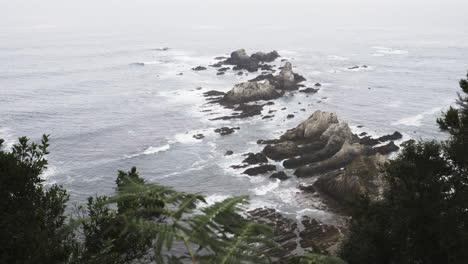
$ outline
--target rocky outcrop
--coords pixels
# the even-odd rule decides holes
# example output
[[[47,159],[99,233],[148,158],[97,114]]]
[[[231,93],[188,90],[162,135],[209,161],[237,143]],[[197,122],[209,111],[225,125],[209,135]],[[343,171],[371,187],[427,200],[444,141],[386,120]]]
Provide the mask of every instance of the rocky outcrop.
[[[364,140],[353,133],[347,123],[339,122],[335,113],[316,111],[306,120],[294,128],[289,130],[276,140],[257,142],[269,144],[262,151],[266,156],[274,160],[284,160],[282,165],[286,168],[296,169],[294,173],[298,178],[306,177],[319,176],[314,188],[341,202],[347,202],[357,193],[363,192],[376,193],[383,185],[378,167],[387,160],[384,155],[399,149],[393,142],[375,147],[373,142],[368,143],[369,139]],[[398,134],[394,134],[376,139],[379,142],[391,138],[398,138]]]
[[[247,158],[242,161],[244,163],[251,164],[268,163],[268,160],[264,153],[249,153],[247,155],[246,153]]]
[[[275,145],[268,145],[264,148],[262,152],[269,158],[277,161],[285,159],[292,156],[296,156],[299,152],[299,148],[298,147],[295,143],[290,141],[286,141]]]
[[[366,193],[367,194],[374,198],[378,198],[382,193],[385,184],[380,171],[382,165],[386,162],[386,158],[380,154],[374,154],[376,155],[368,156],[362,155],[356,158],[341,171],[332,172],[324,175],[318,178],[313,185],[316,190],[329,196],[342,203],[350,203],[354,201],[358,194]]]
[[[258,52],[253,54],[249,56],[244,49],[240,49],[231,53],[230,57],[223,61],[219,62],[214,66],[226,64],[231,65],[235,65],[233,69],[236,70],[246,70],[250,72],[254,72],[260,69],[265,70],[271,70],[271,65],[270,67],[263,63],[267,62],[271,62],[278,58],[279,54],[275,51],[268,53]]]
[[[277,92],[274,86],[270,84],[268,80],[263,81],[255,82],[246,82],[235,85],[220,101],[220,103],[225,104],[238,104],[256,101],[261,100],[269,100],[278,98],[282,96],[282,94]]]
[[[276,82],[275,83],[275,87],[277,87],[277,89],[286,90],[297,90],[299,87],[303,87],[298,83],[305,81],[305,78],[300,75],[293,72],[292,69],[292,65],[290,62],[286,62],[278,76],[275,77]]]
[[[280,57],[280,56],[277,51],[274,50],[274,51],[267,53],[261,52],[257,52],[251,55],[251,59],[255,59],[261,62],[272,62],[278,58]]]
[[[290,62],[286,62],[282,68],[279,74],[275,76],[272,74],[263,74],[256,77],[248,81],[255,82],[264,80],[268,80],[276,89],[281,90],[296,90],[303,86],[300,83],[306,80],[303,76],[293,72],[292,68],[292,64]],[[306,92],[316,92],[316,89],[309,88]]]

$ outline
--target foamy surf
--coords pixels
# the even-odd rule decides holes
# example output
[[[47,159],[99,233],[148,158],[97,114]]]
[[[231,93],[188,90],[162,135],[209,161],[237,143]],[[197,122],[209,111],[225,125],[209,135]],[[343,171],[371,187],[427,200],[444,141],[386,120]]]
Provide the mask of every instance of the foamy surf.
[[[143,152],[125,156],[126,159],[137,157],[143,155],[148,155],[155,154],[157,153],[166,151],[170,149],[170,145],[168,144],[162,146],[156,147],[151,146],[146,148]]]
[[[252,191],[257,195],[260,196],[265,195],[270,192],[279,187],[280,181],[281,180],[276,180],[275,182],[271,182],[266,185],[261,186],[253,189]]]
[[[436,107],[421,113],[411,116],[403,118],[400,119],[395,122],[392,123],[392,125],[400,125],[411,126],[420,127],[422,124],[422,122],[427,115],[432,115],[442,110],[442,107]]]

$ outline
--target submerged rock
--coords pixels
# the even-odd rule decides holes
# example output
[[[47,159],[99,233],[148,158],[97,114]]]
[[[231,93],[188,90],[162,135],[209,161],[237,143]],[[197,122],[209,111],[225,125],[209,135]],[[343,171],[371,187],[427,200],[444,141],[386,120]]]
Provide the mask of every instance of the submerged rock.
[[[253,176],[261,174],[264,174],[268,172],[275,171],[277,166],[269,164],[264,164],[266,165],[261,165],[256,167],[250,168],[244,171],[243,174],[247,174],[248,175]]]
[[[199,139],[203,139],[205,136],[202,134],[197,134],[192,136],[194,137],[192,138]]]
[[[307,88],[305,89],[299,90],[299,92],[306,93],[317,93],[318,91],[318,89],[311,88]]]
[[[200,71],[208,69],[207,68],[202,66],[198,66],[196,67],[191,69],[195,71]]]
[[[230,150],[228,150],[227,152],[226,150],[225,156],[229,156],[233,154],[234,154],[234,152]]]
[[[282,181],[286,180],[290,178],[284,171],[279,171],[281,172],[274,173],[268,178],[273,179],[278,179]]]
[[[221,128],[215,129],[214,132],[224,136],[224,135],[228,135],[233,133],[236,131],[234,130],[238,130],[241,128],[237,127],[233,127],[231,128],[227,127],[223,127]]]
[[[242,161],[243,163],[252,164],[268,163],[268,160],[266,156],[262,153],[250,153],[246,154],[248,157]]]

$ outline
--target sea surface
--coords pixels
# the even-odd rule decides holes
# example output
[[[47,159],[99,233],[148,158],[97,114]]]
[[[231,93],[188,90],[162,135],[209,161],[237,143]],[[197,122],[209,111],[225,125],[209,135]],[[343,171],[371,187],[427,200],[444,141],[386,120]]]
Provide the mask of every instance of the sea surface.
[[[128,170],[134,165],[147,181],[171,186],[177,190],[204,194],[210,203],[235,195],[250,195],[252,208],[265,206],[277,209],[292,216],[310,215],[327,222],[334,222],[334,215],[323,209],[322,202],[299,193],[298,183],[314,181],[293,178],[285,182],[273,181],[266,176],[249,177],[229,167],[241,163],[244,153],[260,151],[263,146],[255,144],[258,139],[272,139],[300,123],[317,110],[337,112],[339,120],[346,122],[357,132],[365,131],[373,135],[382,135],[400,131],[406,139],[443,139],[446,135],[438,131],[435,121],[442,111],[455,102],[459,79],[465,76],[468,66],[468,35],[456,30],[422,31],[372,27],[311,28],[306,26],[293,28],[266,25],[240,30],[234,26],[194,25],[184,27],[139,29],[81,30],[42,25],[27,27],[0,27],[0,135],[8,149],[22,135],[38,141],[43,133],[51,135],[49,166],[42,176],[48,184],[61,184],[70,191],[72,202],[84,203],[88,196],[114,193],[117,170]],[[216,105],[207,105],[202,93],[211,90],[229,91],[235,84],[255,77],[258,73],[238,76],[232,71],[217,77],[215,68],[195,72],[190,69],[199,65],[206,66],[215,62],[214,57],[225,56],[240,47],[249,52],[277,50],[282,57],[292,62],[295,71],[307,79],[306,86],[311,87],[318,82],[322,84],[318,93],[307,97],[304,93],[290,93],[264,109],[264,114],[270,110],[278,110],[273,119],[263,120],[258,116],[240,120],[214,121],[209,119],[231,112]],[[212,130],[223,126],[239,126],[240,130],[231,135],[221,136]],[[203,133],[206,137],[198,141],[192,135]],[[227,150],[235,151],[233,156],[224,156]],[[351,70],[347,68],[364,65],[368,67]],[[287,114],[294,114],[295,118],[287,119]],[[279,58],[274,64],[282,65]]]

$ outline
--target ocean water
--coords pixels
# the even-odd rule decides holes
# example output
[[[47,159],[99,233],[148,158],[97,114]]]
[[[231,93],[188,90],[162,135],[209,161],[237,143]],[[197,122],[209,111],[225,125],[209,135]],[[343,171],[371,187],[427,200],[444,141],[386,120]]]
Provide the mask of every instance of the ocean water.
[[[73,202],[83,203],[88,195],[113,194],[117,170],[128,170],[134,165],[147,181],[171,186],[178,190],[204,194],[211,203],[236,195],[250,195],[252,208],[267,206],[295,216],[307,214],[328,222],[336,221],[334,215],[325,210],[320,200],[298,193],[297,184],[315,179],[293,179],[284,182],[272,181],[266,176],[249,177],[229,167],[241,163],[244,153],[260,151],[263,146],[255,144],[258,139],[271,139],[294,127],[317,110],[334,111],[340,120],[348,123],[356,132],[365,131],[375,136],[401,131],[406,139],[442,139],[446,136],[438,130],[434,121],[440,113],[456,100],[457,83],[468,71],[468,36],[457,31],[443,30],[431,32],[372,27],[311,28],[306,26],[293,28],[266,25],[240,30],[234,26],[194,25],[186,27],[171,28],[92,30],[71,30],[49,26],[0,28],[0,138],[5,138],[7,149],[21,136],[28,136],[37,141],[44,132],[51,135],[49,167],[43,175],[47,184],[61,184],[70,191]],[[208,120],[230,112],[216,105],[207,104],[201,93],[210,90],[228,91],[234,84],[256,77],[255,72],[241,77],[230,71],[218,77],[214,68],[197,72],[190,69],[199,65],[206,66],[214,62],[214,57],[226,55],[239,48],[245,48],[248,52],[277,50],[282,57],[291,61],[296,72],[306,77],[306,87],[319,82],[323,85],[317,94],[291,93],[275,101],[275,105],[265,107],[264,111],[277,110],[273,119],[263,120],[258,116],[241,120],[213,121]],[[223,126],[239,126],[240,130],[228,136],[219,136],[213,130]],[[203,133],[205,138],[197,141],[191,135]],[[235,151],[233,156],[223,156],[227,150]],[[350,70],[355,65],[369,67]],[[294,119],[286,119],[287,114],[295,114]]]

